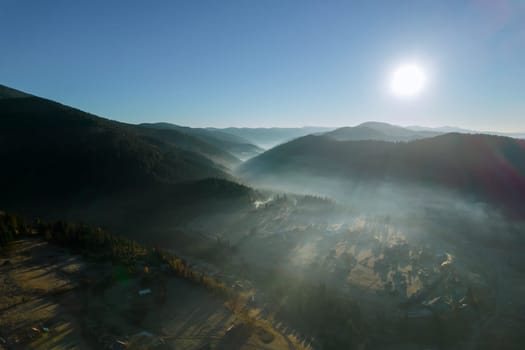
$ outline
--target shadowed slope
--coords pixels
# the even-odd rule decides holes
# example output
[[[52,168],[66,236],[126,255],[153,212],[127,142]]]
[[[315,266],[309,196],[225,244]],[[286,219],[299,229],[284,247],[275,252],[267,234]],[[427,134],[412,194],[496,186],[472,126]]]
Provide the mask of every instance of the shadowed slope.
[[[337,142],[325,136],[307,136],[275,148],[247,162],[241,167],[240,172],[246,179],[261,180],[267,177],[278,177],[283,181],[293,181],[293,176],[300,174],[366,183],[390,182],[408,185],[441,186],[500,204],[504,204],[514,211],[524,212],[521,204],[525,197],[525,141],[503,137],[484,135],[448,134],[431,138],[405,143],[393,143],[378,141],[355,141]]]
[[[166,144],[154,144],[145,139],[128,126],[97,117],[50,101],[34,97],[27,98],[5,99],[0,100],[0,110],[2,114],[0,134],[0,151],[3,159],[9,166],[2,171],[0,175],[3,181],[19,188],[39,192],[60,192],[90,187],[97,188],[117,188],[158,182],[169,183],[212,176],[227,177],[220,169],[208,159],[198,154],[181,150]]]
[[[168,131],[169,135],[155,135],[142,128],[101,118],[55,102],[19,93],[20,98],[0,98],[0,155],[3,165],[0,175],[0,181],[4,186],[0,200],[2,206],[8,209],[26,213],[88,221],[94,224],[110,223],[119,229],[135,231],[130,213],[135,212],[145,224],[151,223],[152,216],[144,215],[146,211],[156,212],[162,209],[169,212],[170,208],[202,199],[203,191],[209,191],[218,198],[229,198],[221,189],[237,186],[225,179],[233,179],[222,167],[202,154],[185,150],[174,143],[189,142],[194,149],[202,145],[191,136],[183,135],[176,141],[178,131]],[[222,178],[215,187],[209,188],[209,182],[199,182],[208,178]],[[0,86],[0,96],[13,96],[13,90]],[[179,195],[181,186],[193,190],[195,194]],[[203,153],[208,150],[207,145],[202,144]]]
[[[143,123],[138,126],[160,133],[168,133],[172,131],[184,134],[197,139],[204,143],[208,144],[221,151],[233,155],[236,159],[236,163],[240,163],[239,159],[247,159],[263,152],[263,149],[253,144],[248,140],[242,137],[231,134],[220,130],[214,129],[194,128],[181,126],[168,123]]]

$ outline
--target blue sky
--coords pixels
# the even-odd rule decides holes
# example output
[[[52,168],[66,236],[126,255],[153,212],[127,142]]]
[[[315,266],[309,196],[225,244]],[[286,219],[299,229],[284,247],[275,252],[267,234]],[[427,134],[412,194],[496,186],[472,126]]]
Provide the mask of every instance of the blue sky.
[[[451,125],[480,130],[525,131],[525,0],[431,1],[344,1],[226,0],[142,1],[0,0],[0,83],[68,104],[105,117],[133,123],[163,121],[192,126],[292,126],[315,125],[335,126],[352,125],[369,120],[385,121],[403,125],[415,124],[433,126]],[[407,62],[416,62],[427,71],[428,83],[422,95],[409,99],[399,99],[390,94],[387,87],[389,77],[396,66]]]

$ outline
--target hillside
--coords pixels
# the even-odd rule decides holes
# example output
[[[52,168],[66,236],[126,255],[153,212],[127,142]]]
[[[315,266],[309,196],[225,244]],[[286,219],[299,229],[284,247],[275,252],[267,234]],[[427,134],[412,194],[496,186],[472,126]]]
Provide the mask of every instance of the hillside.
[[[176,131],[196,138],[207,144],[211,145],[240,159],[245,160],[263,152],[263,149],[253,144],[248,139],[216,129],[194,128],[167,123],[144,123],[139,126],[146,128],[166,132],[170,130]]]
[[[222,131],[248,140],[252,143],[263,148],[267,149],[296,138],[311,134],[315,134],[329,131],[334,128],[320,127],[285,128],[271,127],[273,128],[245,128],[230,127],[222,129],[210,128],[207,130]]]
[[[306,136],[275,148],[245,163],[238,172],[247,179],[254,181],[264,181],[271,178],[278,179],[282,183],[294,183],[294,176],[349,180],[355,183],[368,184],[388,182],[408,185],[437,186],[456,191],[498,204],[503,204],[514,211],[525,214],[521,204],[525,196],[525,141],[504,137],[484,135],[446,134],[441,136],[404,143],[394,143],[379,141],[336,141],[325,136]]]
[[[94,224],[107,224],[118,229],[129,229],[130,233],[139,233],[129,216],[131,212],[139,211],[140,222],[147,223],[151,218],[146,212],[164,211],[200,200],[209,195],[215,201],[237,200],[222,189],[238,186],[225,180],[234,178],[226,172],[225,167],[210,159],[215,157],[234,165],[239,161],[229,154],[188,135],[172,130],[152,130],[104,119],[58,103],[29,95],[4,87],[0,87],[0,116],[0,153],[4,166],[0,174],[0,182],[5,185],[0,201],[3,207],[25,213],[87,221]],[[176,196],[181,186],[195,191],[195,195]],[[207,186],[206,178],[216,178],[219,185]],[[201,204],[206,207],[206,200]]]
[[[386,123],[378,122],[366,122],[354,127],[343,127],[324,134],[326,136],[338,141],[348,141],[371,140],[390,141],[394,142],[399,141],[408,141],[426,138],[436,136],[440,134],[439,132],[420,130],[413,130]]]
[[[223,170],[203,155],[181,149],[160,141],[152,142],[128,125],[101,118],[55,102],[32,96],[15,98],[0,98],[0,114],[2,115],[0,133],[0,150],[2,157],[10,166],[0,174],[3,181],[25,190],[63,192],[73,189],[76,191],[82,188],[116,188],[148,183],[171,183],[214,176],[227,177]],[[0,87],[1,91],[10,91],[6,88]]]
[[[0,99],[17,98],[25,98],[34,97],[31,95],[15,89],[10,88],[6,86],[0,85]]]
[[[210,349],[222,350],[255,348],[272,350],[309,349],[287,330],[278,329],[249,306],[246,296],[232,290],[222,281],[216,279],[199,270],[197,266],[164,251],[140,245],[136,242],[112,235],[97,228],[63,222],[26,224],[22,219],[0,211],[0,339],[0,349],[34,349],[38,350],[57,349],[185,349],[189,350]]]
[[[240,164],[242,161],[227,149],[220,146],[217,146],[207,138],[196,137],[183,131],[179,131],[175,129],[154,128],[140,126],[134,129],[136,132],[147,140],[154,144],[166,145],[183,150],[196,153],[209,159],[226,170],[233,168]]]

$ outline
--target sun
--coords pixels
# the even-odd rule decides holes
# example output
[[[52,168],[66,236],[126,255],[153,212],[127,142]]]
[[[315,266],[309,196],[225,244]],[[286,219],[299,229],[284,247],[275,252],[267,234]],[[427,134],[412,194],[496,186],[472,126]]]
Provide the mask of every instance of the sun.
[[[424,70],[416,64],[406,64],[400,66],[393,72],[390,83],[390,87],[393,94],[400,97],[412,97],[417,95],[423,90],[426,80],[426,76]]]

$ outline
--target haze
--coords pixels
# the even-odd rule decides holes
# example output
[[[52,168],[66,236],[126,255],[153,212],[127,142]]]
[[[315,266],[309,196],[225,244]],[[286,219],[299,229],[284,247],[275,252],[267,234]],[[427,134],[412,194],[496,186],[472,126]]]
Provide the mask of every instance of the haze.
[[[519,0],[477,1],[287,1],[277,0],[199,1],[48,1],[0,0],[0,248],[0,350],[100,350],[525,350],[525,61],[525,3]]]

